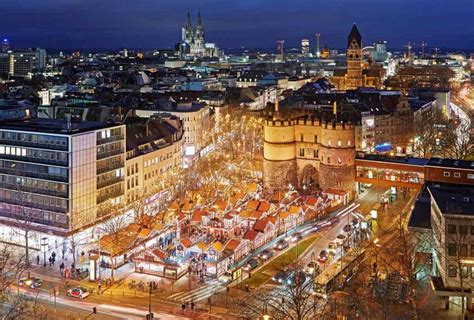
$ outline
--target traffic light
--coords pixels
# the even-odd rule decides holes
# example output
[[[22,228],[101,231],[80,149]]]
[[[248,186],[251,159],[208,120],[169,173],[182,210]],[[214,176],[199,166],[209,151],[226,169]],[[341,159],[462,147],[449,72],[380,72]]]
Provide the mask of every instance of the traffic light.
[[[97,308],[95,307],[93,307],[93,314],[97,314]]]

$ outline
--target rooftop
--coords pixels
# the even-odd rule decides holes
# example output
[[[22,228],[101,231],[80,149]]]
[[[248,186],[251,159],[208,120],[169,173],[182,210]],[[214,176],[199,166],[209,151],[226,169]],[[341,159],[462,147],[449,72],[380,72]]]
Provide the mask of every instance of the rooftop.
[[[64,134],[70,135],[78,133],[107,128],[116,126],[116,124],[111,124],[99,122],[87,121],[82,121],[78,122],[72,121],[70,125],[70,129],[68,131],[68,124],[66,120],[52,119],[36,118],[22,121],[7,121],[0,124],[0,130],[28,131],[32,131],[41,133]]]
[[[471,216],[474,217],[474,189],[471,184],[470,186],[454,184],[444,185],[437,184],[428,187],[429,193],[430,191],[432,201],[434,201],[440,209],[442,214]]]
[[[401,157],[384,155],[370,154],[359,153],[356,157],[356,159],[361,160],[375,161],[395,163],[420,166],[425,166],[430,160],[422,158],[408,157]]]

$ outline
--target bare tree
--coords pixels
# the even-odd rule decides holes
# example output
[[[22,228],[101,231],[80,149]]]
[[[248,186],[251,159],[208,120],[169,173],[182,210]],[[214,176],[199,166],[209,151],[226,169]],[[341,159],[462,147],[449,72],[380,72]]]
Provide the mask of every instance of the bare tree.
[[[296,320],[315,319],[319,317],[319,312],[325,301],[314,293],[314,281],[305,276],[302,269],[298,268],[292,270],[291,284],[284,284],[274,288],[264,288],[258,289],[241,298],[237,299],[234,305],[241,315],[247,319],[252,319],[261,318],[265,315],[269,315],[273,319],[292,319]]]

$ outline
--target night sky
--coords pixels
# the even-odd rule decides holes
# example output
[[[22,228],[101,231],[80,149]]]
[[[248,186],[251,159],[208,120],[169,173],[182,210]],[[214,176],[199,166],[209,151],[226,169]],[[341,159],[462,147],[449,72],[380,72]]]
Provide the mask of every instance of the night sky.
[[[202,12],[207,42],[216,42],[220,48],[233,48],[243,46],[253,48],[274,48],[276,40],[285,39],[285,47],[298,46],[302,38],[310,38],[312,48],[315,44],[314,33],[321,32],[321,45],[327,44],[333,47],[344,47],[352,23],[356,22],[362,34],[365,45],[381,39],[388,40],[390,48],[402,48],[407,41],[419,43],[423,40],[431,47],[474,49],[474,0],[273,0],[0,0],[0,37],[7,37],[15,47],[75,48],[140,48],[173,47],[180,37],[180,28],[184,24],[187,12],[191,12],[195,24],[198,10]]]

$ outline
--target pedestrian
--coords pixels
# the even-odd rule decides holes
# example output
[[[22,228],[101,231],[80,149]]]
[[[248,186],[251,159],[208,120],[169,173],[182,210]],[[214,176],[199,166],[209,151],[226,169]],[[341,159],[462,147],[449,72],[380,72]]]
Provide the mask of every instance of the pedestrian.
[[[52,255],[53,260],[55,260],[56,254],[53,250],[51,257]]]
[[[181,308],[182,307],[183,314],[185,312],[186,306],[184,302],[183,301]]]
[[[49,264],[51,267],[52,263],[52,259],[50,255],[49,260]]]
[[[102,293],[102,285],[99,281],[98,288],[98,294],[101,295]]]
[[[38,254],[36,258],[37,264],[38,266],[40,263],[40,257]]]
[[[195,305],[192,299],[191,304],[191,310],[193,311],[195,307]]]

